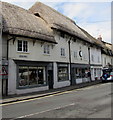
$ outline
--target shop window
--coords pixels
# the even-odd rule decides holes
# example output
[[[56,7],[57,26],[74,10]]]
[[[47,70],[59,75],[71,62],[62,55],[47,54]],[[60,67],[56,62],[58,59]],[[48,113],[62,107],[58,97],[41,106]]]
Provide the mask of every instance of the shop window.
[[[96,78],[96,68],[94,68],[94,75]]]
[[[44,54],[50,54],[50,45],[44,45]]]
[[[68,67],[58,67],[58,81],[65,81],[69,79],[68,76]]]
[[[29,66],[31,67],[27,66],[28,67],[24,66],[19,66],[19,87],[29,86],[27,87],[37,85],[42,85],[46,84],[45,75],[45,67],[35,67]]]
[[[65,56],[65,49],[63,48],[61,48],[61,56]]]
[[[18,52],[28,52],[28,41],[18,40],[18,44],[17,49]]]
[[[26,67],[22,66],[24,67],[19,67],[19,86],[27,86],[28,84],[28,73],[29,75],[28,71],[28,67]]]
[[[29,67],[29,85],[33,85],[38,84],[38,80],[37,67]]]
[[[88,71],[87,68],[77,68],[75,69],[76,73],[75,71],[76,77],[76,79],[81,78],[86,78],[87,76]]]

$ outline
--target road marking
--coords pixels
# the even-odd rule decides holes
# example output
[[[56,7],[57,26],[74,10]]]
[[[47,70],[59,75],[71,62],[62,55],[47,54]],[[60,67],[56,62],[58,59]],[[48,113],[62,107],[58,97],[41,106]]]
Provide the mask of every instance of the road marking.
[[[108,84],[111,84],[109,83],[105,83],[107,84],[102,84],[98,85],[90,86],[84,88],[80,88],[72,90],[65,91],[60,93],[55,93],[51,95],[44,96],[37,98],[33,98],[26,100],[18,101],[10,103],[2,104],[0,104],[0,107],[3,106],[13,105],[14,104],[27,102],[35,100],[37,100],[50,97],[60,95],[67,93],[75,92],[82,91],[84,90],[93,88],[101,86]]]
[[[51,109],[50,109],[43,111],[29,114],[25,115],[15,118],[9,119],[10,120],[16,120],[16,119],[29,117],[31,116],[40,114],[51,111],[64,108],[66,107],[75,105],[75,103],[72,103],[70,104],[58,107]]]

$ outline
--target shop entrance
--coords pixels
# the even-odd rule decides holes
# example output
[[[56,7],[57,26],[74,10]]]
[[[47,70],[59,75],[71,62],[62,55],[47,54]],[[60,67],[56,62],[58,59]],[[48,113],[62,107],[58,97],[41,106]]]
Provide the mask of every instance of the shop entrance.
[[[53,80],[53,70],[48,70],[48,81],[49,89],[53,89],[53,83],[54,85]]]

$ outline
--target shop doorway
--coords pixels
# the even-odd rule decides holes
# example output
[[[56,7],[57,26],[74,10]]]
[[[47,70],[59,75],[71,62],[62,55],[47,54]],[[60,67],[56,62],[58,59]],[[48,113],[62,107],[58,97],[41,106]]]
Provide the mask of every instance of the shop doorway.
[[[54,85],[53,78],[53,70],[48,70],[48,81],[49,89],[53,89],[53,83]]]

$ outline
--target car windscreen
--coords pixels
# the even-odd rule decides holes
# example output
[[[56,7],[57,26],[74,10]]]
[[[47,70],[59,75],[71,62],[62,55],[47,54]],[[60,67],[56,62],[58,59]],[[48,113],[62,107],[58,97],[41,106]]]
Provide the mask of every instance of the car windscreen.
[[[111,72],[110,75],[113,75],[113,72]]]

